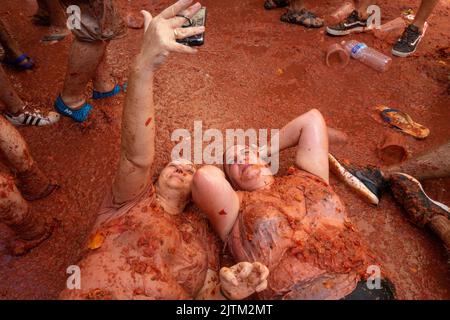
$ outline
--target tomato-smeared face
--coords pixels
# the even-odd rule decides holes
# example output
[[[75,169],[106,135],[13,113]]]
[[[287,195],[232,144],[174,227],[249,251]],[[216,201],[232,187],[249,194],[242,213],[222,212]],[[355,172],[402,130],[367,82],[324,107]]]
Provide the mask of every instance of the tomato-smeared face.
[[[250,191],[259,189],[269,184],[273,181],[273,176],[267,163],[259,157],[259,152],[254,148],[252,148],[241,145],[235,145],[227,150],[225,159],[224,170],[232,185],[236,188],[242,190]]]
[[[183,193],[190,193],[193,177],[196,171],[195,165],[186,160],[177,160],[171,162],[162,170],[158,179],[158,184],[172,189],[178,190]]]

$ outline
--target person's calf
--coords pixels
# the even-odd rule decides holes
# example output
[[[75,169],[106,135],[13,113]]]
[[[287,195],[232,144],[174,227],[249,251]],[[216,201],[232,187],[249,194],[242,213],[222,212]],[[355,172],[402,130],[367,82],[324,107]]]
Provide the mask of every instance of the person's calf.
[[[18,180],[18,187],[21,191],[22,195],[26,200],[31,201],[38,200],[44,198],[48,196],[58,187],[56,183],[52,181],[41,171],[37,165],[33,162],[29,169],[25,170],[26,171],[17,172],[16,176]]]
[[[112,71],[107,61],[107,58],[106,53],[105,55],[101,61],[96,71],[93,81],[93,86],[95,91],[100,92],[108,92],[114,89],[114,88],[116,84],[112,75]]]
[[[4,176],[0,176],[0,222],[5,224],[14,232],[15,236],[10,242],[8,246],[11,254],[18,255],[25,253],[38,245],[50,236],[55,226],[54,221],[46,221],[45,219],[34,214],[26,200],[21,195],[19,191],[16,187],[12,178]]]

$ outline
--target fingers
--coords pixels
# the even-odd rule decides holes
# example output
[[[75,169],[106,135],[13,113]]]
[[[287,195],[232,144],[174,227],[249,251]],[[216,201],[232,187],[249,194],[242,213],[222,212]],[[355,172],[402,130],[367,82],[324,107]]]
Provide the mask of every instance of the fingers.
[[[193,54],[197,53],[197,49],[184,45],[177,43],[173,43],[168,46],[168,50],[172,52],[184,53]]]
[[[231,282],[234,286],[238,286],[238,281],[233,271],[229,268],[223,267],[220,271],[220,277],[224,280],[228,282]]]
[[[253,269],[253,265],[251,263],[247,262],[242,262],[237,264],[237,269],[239,273],[239,277],[242,279],[244,279],[248,278],[250,274],[251,274]]]
[[[255,289],[256,292],[260,292],[266,289],[268,284],[267,280],[265,280],[259,284]]]
[[[269,269],[263,264],[258,262],[254,262],[256,263],[253,263],[253,268],[259,273],[259,277],[258,282],[260,283],[256,286],[255,290],[256,292],[260,292],[266,289],[268,284],[267,279],[269,275]]]
[[[152,20],[152,16],[148,11],[142,10],[141,13],[143,15],[144,19],[144,34],[145,32],[148,28],[148,27],[150,24]]]
[[[198,2],[193,5],[187,9],[182,12],[178,14],[181,15],[186,16],[184,17],[180,17],[176,16],[170,19],[170,23],[172,27],[176,28],[180,27],[186,23],[187,21],[185,17],[189,18],[190,18],[194,17],[197,12],[201,9],[201,4]]]
[[[180,0],[171,6],[167,8],[160,14],[163,18],[168,19],[175,17],[180,11],[187,9],[192,2],[194,0]]]
[[[257,269],[259,273],[260,277],[259,276],[261,282],[262,281],[268,278],[269,274],[269,270],[265,265],[258,262],[254,262],[256,263],[253,263],[253,267]]]
[[[181,28],[174,29],[176,30],[176,39],[182,39],[200,34],[205,31],[205,27],[201,26],[202,27]]]

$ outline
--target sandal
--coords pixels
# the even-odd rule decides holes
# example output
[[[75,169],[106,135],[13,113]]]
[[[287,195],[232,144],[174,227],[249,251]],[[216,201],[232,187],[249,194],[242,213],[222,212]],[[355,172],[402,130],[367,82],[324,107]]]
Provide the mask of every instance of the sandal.
[[[397,129],[418,139],[422,139],[426,138],[429,134],[430,130],[422,125],[415,122],[412,119],[409,115],[403,112],[396,109],[391,108],[382,105],[375,108],[380,111],[380,115],[384,121],[393,127]]]
[[[323,19],[319,18],[313,13],[305,9],[299,11],[289,10],[281,16],[280,20],[288,23],[301,25],[307,28],[318,28],[323,27],[324,23]]]
[[[34,61],[26,54],[22,54],[14,60],[8,61],[8,64],[20,70],[26,70],[33,69],[35,65]]]
[[[278,8],[282,8],[288,6],[288,4],[289,4],[287,0],[266,0],[264,4],[264,8],[267,10],[269,10]]]
[[[65,104],[60,95],[57,99],[54,105],[57,112],[64,116],[72,118],[74,121],[79,122],[83,122],[87,119],[92,108],[92,106],[87,103],[85,103],[78,109],[72,109]]]
[[[117,84],[111,91],[105,92],[101,92],[94,90],[93,89],[93,94],[92,98],[96,100],[112,97],[120,93],[122,90],[121,86]]]

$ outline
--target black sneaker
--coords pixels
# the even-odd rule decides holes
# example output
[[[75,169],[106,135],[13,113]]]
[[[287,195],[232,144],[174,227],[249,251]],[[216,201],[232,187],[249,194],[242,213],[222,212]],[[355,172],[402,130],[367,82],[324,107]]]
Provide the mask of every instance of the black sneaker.
[[[347,35],[351,33],[358,32],[365,32],[367,25],[367,19],[360,18],[358,11],[354,10],[345,20],[337,25],[333,26],[327,26],[326,30],[328,34],[338,36]]]
[[[363,167],[357,166],[349,163],[341,162],[341,163],[333,156],[329,153],[329,159],[330,169],[336,176],[359,194],[368,202],[371,204],[378,205],[382,191],[385,187],[386,183],[379,169],[371,166]]]
[[[407,57],[415,52],[419,43],[423,37],[423,33],[419,31],[419,29],[417,26],[410,24],[404,31],[401,37],[397,41],[392,50],[392,54],[399,57]]]
[[[430,198],[425,192],[421,184],[413,177],[403,173],[395,173],[390,176],[389,182],[391,190],[397,202],[402,205],[405,210],[408,214],[411,221],[418,226],[423,227],[429,223],[432,217],[437,214],[442,215],[450,219],[450,211],[447,206]]]

